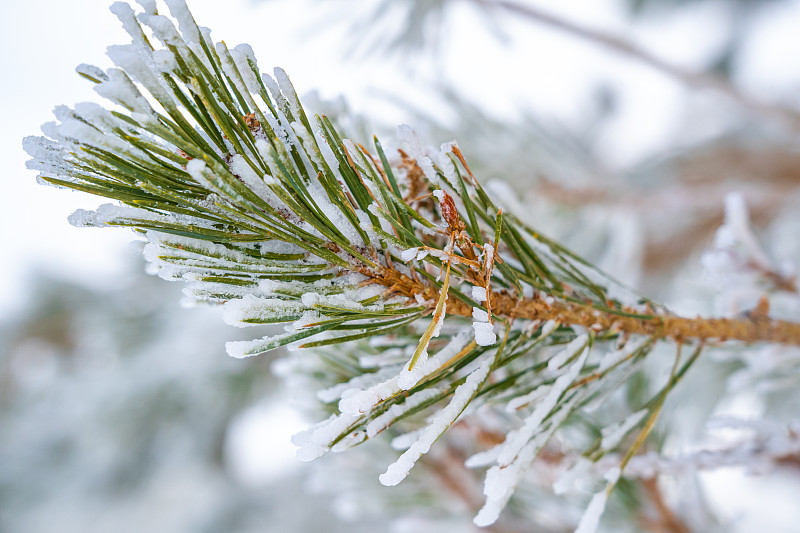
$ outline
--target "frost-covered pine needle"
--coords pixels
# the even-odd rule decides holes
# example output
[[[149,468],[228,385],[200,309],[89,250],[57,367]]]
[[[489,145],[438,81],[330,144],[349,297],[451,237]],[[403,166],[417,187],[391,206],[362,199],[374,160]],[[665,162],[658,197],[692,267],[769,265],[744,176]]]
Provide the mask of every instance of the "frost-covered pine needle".
[[[498,349],[494,355],[485,357],[478,368],[469,374],[465,382],[457,388],[449,404],[438,413],[410,447],[401,455],[399,459],[389,466],[386,472],[379,477],[381,484],[389,486],[396,485],[406,477],[411,469],[420,457],[429,451],[431,445],[452,425],[474,397],[480,387],[488,377],[497,357],[502,352]]]

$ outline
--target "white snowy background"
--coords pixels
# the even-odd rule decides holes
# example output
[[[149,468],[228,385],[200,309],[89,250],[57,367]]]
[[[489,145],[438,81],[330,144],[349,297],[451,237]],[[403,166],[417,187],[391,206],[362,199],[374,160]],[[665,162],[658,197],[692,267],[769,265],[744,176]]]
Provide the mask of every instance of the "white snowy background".
[[[336,24],[371,3],[365,0],[332,3],[333,7],[306,0],[230,1],[191,0],[190,6],[198,23],[212,27],[214,37],[230,44],[251,43],[261,66],[282,65],[301,94],[316,90],[324,98],[345,97],[352,109],[387,125],[411,120],[398,107],[386,104],[385,94],[401,95],[422,109],[438,114],[434,82],[445,81],[501,119],[514,117],[522,108],[577,129],[594,109],[589,88],[602,81],[614,87],[619,96],[616,114],[603,128],[598,143],[611,167],[623,168],[656,153],[714,136],[726,123],[717,117],[686,132],[686,114],[701,109],[708,93],[691,91],[656,71],[550,29],[506,17],[497,21],[514,39],[507,47],[499,43],[481,22],[480,16],[463,2],[454,2],[443,31],[440,55],[431,62],[413,54],[347,57],[346,49],[359,38],[348,34],[348,24]],[[33,172],[26,169],[20,138],[38,133],[38,125],[51,120],[53,106],[98,99],[87,82],[74,73],[74,67],[83,62],[105,67],[110,63],[104,54],[105,46],[127,41],[106,0],[4,2],[0,16],[0,101],[3,105],[0,151],[3,191],[0,197],[0,309],[6,322],[13,321],[29,303],[42,272],[101,291],[135,290],[130,271],[144,267],[139,250],[130,244],[131,234],[125,231],[74,229],[65,220],[74,209],[98,206],[102,201],[87,195],[36,185]],[[569,2],[532,2],[577,22],[628,36],[665,59],[691,68],[702,66],[718,51],[725,37],[717,20],[725,11],[724,1],[706,2],[631,26],[620,1],[577,0]],[[774,2],[752,21],[735,80],[742,88],[764,99],[789,98],[796,103],[800,79],[800,65],[795,53],[800,47],[800,1]],[[297,468],[287,437],[303,423],[295,412],[269,401],[254,406],[230,422],[224,456],[225,467],[243,486],[264,486]],[[798,495],[796,479],[793,490],[745,476],[740,470],[723,470],[705,477],[715,507],[727,518],[742,513],[738,531],[796,531],[800,511],[790,500]],[[195,491],[191,478],[183,478],[161,502],[161,506],[128,509],[130,518],[148,515],[153,530],[167,531],[159,514],[180,491]],[[219,319],[197,310],[177,310],[173,310],[212,329]],[[206,354],[210,358],[225,358],[221,340],[231,333],[221,326],[206,344],[216,342],[220,350]],[[36,477],[39,464],[16,465],[18,475]],[[78,518],[60,531],[76,531],[85,525]],[[183,361],[173,346],[160,356]],[[65,517],[65,506],[42,508]],[[41,518],[35,523],[50,531],[53,524]],[[81,404],[88,401],[69,394],[63,397]],[[11,354],[0,354],[0,364],[7,365]],[[47,372],[35,374],[47,385]],[[0,441],[14,439],[0,433]]]

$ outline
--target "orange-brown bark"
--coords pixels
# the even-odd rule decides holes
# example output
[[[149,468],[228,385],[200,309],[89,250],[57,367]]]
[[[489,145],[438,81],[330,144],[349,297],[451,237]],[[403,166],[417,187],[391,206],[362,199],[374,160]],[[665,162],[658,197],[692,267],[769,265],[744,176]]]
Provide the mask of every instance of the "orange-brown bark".
[[[562,324],[575,325],[598,331],[617,331],[621,333],[646,335],[651,337],[669,339],[681,342],[695,340],[708,342],[734,340],[747,343],[768,342],[800,346],[800,324],[769,318],[765,312],[753,313],[747,317],[734,319],[720,318],[685,317],[666,313],[636,316],[622,316],[611,312],[598,310],[589,305],[555,300],[551,302],[538,298],[520,298],[504,292],[491,292],[490,299],[493,315],[511,318],[538,320],[555,320]],[[418,294],[428,301],[437,301],[439,294],[434,287],[412,279],[394,269],[384,268],[376,272],[365,268],[360,270],[374,281],[387,287],[390,292],[412,298]],[[447,314],[470,317],[472,313],[472,307],[450,295],[447,301]]]

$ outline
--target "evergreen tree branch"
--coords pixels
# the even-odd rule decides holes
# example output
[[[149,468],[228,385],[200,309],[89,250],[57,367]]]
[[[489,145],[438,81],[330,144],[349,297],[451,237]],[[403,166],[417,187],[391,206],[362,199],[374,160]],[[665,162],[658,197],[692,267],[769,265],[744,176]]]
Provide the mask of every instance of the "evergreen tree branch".
[[[548,440],[578,412],[607,399],[632,376],[661,339],[698,345],[692,357],[670,376],[661,395],[642,405],[590,447],[594,461],[608,453],[646,419],[647,435],[668,392],[698,357],[706,341],[730,339],[800,344],[799,325],[769,319],[763,306],[745,319],[692,319],[675,316],[658,303],[648,301],[501,208],[471,172],[458,146],[449,142],[439,152],[424,150],[409,127],[399,128],[405,150],[390,158],[376,138],[369,149],[346,139],[328,117],[307,114],[283,70],[263,76],[249,47],[212,43],[209,30],[199,28],[182,0],[166,2],[181,31],[150,4],[137,16],[126,3],[111,6],[133,39],[130,45],[110,47],[109,53],[118,68],[78,67],[78,72],[95,84],[95,90],[125,110],[119,112],[88,103],[55,110],[59,123],[43,126],[46,136],[23,141],[41,182],[88,192],[118,201],[91,212],[80,210],[69,219],[75,225],[131,227],[146,240],[145,255],[163,278],[188,282],[186,293],[198,301],[223,305],[225,321],[238,327],[286,323],[283,333],[226,345],[235,358],[257,355],[284,345],[315,349],[334,383],[319,393],[324,403],[338,403],[331,417],[295,438],[300,459],[309,460],[359,444],[385,431],[414,430],[407,449],[379,480],[395,486],[450,426],[483,404],[526,413],[521,426],[507,435],[504,442],[467,460],[473,466],[490,466],[484,491],[488,500],[475,519],[481,526],[493,523]]]

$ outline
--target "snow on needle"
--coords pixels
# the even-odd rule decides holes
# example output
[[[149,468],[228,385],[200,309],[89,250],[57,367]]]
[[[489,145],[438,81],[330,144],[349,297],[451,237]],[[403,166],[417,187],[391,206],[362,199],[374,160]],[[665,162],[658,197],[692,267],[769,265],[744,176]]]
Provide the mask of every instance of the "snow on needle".
[[[408,370],[412,370],[417,363],[423,353],[427,354],[427,348],[432,337],[438,336],[446,313],[446,303],[448,294],[451,266],[449,259],[446,263],[445,274],[439,297],[432,320],[426,329],[408,365]]]

